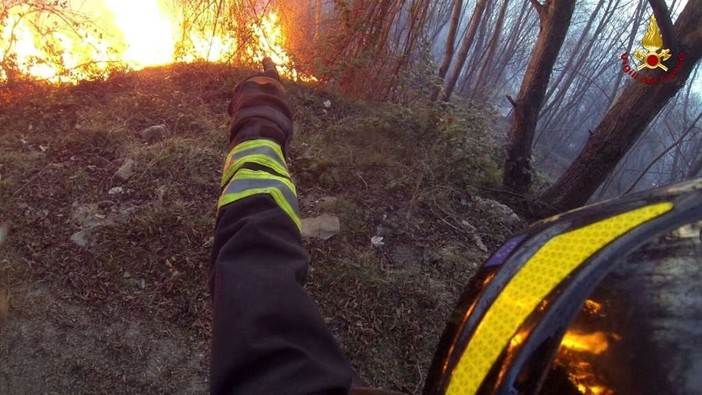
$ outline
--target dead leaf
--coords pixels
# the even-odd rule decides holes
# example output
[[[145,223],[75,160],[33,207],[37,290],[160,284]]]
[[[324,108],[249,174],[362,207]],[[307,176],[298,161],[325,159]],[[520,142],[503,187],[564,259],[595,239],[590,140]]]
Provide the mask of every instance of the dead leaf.
[[[384,241],[384,237],[378,236],[374,236],[371,238],[371,242],[372,246],[377,247],[381,247],[385,245]]]

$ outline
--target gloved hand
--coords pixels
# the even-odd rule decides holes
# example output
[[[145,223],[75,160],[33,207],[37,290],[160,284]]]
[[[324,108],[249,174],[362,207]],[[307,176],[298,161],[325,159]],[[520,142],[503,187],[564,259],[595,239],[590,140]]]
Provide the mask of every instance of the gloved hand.
[[[230,142],[233,147],[245,141],[262,138],[267,138],[279,142],[285,154],[293,133],[292,112],[286,96],[285,90],[275,70],[270,70],[250,77],[239,83],[235,89],[233,98],[228,110],[233,120],[230,132]]]

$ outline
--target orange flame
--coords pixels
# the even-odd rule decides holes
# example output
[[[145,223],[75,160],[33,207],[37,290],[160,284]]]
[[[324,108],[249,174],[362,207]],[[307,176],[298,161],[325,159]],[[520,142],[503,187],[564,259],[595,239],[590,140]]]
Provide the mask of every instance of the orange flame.
[[[586,300],[585,303],[585,309],[588,314],[591,314],[596,315],[601,313],[602,309],[602,304],[597,302],[593,300]]]
[[[583,334],[570,331],[563,337],[556,361],[557,364],[563,366],[569,366],[568,371],[569,380],[576,386],[580,393],[587,395],[608,395],[614,392],[606,386],[601,377],[599,377],[591,363],[586,360],[588,355],[599,355],[605,352],[609,349],[609,337],[616,339],[614,334],[607,334],[603,332],[595,332],[588,334]]]
[[[606,351],[609,347],[608,339],[606,334],[602,332],[596,332],[589,334],[578,334],[573,332],[569,332],[562,338],[561,346],[570,350],[577,352],[585,352],[593,354],[600,354]]]
[[[316,81],[314,77],[298,72],[286,48],[286,38],[277,12],[269,11],[258,20],[250,20],[245,28],[252,33],[254,41],[240,45],[235,35],[214,26],[209,34],[193,32],[183,34],[184,28],[174,10],[169,10],[166,0],[94,0],[83,4],[82,8],[68,10],[95,22],[82,25],[72,24],[61,29],[39,32],[40,23],[60,25],[60,18],[55,15],[43,15],[25,6],[10,7],[6,21],[0,20],[0,62],[11,59],[15,70],[28,77],[56,83],[65,82],[75,83],[87,79],[96,74],[117,68],[139,70],[146,67],[170,64],[177,61],[192,62],[199,60],[219,62],[259,63],[265,56],[270,56],[279,67],[279,75],[293,80]],[[176,48],[186,39],[189,44],[186,50],[176,58]],[[8,79],[7,72],[0,66],[0,82]],[[238,54],[238,58],[232,59],[232,54]]]

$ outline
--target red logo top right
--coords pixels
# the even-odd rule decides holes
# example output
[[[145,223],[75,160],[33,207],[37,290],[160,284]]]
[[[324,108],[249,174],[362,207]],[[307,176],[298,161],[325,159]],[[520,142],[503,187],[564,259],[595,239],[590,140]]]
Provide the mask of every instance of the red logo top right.
[[[649,85],[656,85],[675,78],[679,72],[686,55],[682,52],[677,56],[678,63],[671,69],[666,63],[671,57],[670,48],[664,48],[664,43],[655,16],[652,15],[645,35],[641,41],[643,48],[637,48],[634,52],[633,59],[637,61],[638,65],[631,65],[629,62],[629,53],[621,54],[623,72],[629,75],[635,80],[641,83]],[[645,69],[656,70],[660,69],[662,73],[655,75],[642,75],[638,73]]]

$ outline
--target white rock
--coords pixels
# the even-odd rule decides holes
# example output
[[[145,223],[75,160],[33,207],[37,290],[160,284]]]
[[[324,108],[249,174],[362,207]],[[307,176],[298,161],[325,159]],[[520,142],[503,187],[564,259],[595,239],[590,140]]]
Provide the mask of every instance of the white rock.
[[[122,194],[124,191],[123,187],[112,187],[108,192],[109,195],[113,195]]]
[[[329,108],[331,108],[332,104],[333,103],[329,100],[325,100],[323,103],[324,107],[328,109]]]

